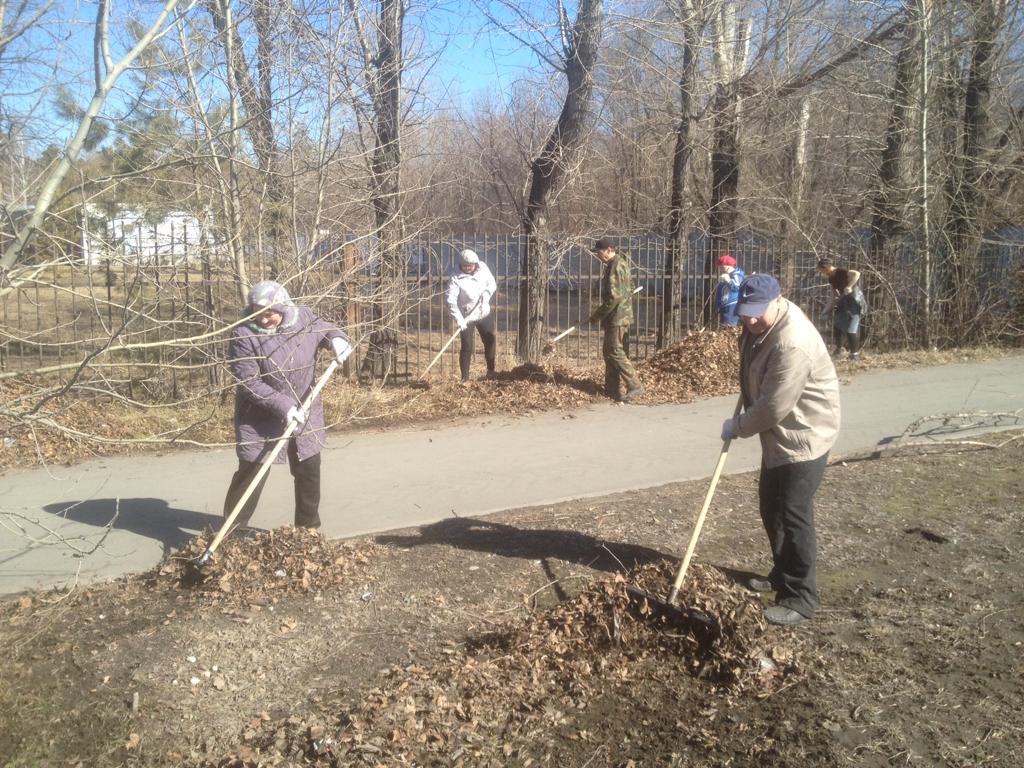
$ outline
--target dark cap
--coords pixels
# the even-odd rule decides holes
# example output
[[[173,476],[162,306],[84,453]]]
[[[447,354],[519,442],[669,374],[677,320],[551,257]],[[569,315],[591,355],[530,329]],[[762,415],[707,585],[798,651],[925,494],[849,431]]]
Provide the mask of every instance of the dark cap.
[[[594,243],[593,251],[599,251],[607,249],[615,249],[615,246],[611,240],[606,238],[600,238]]]
[[[769,274],[754,274],[744,280],[740,286],[737,311],[740,316],[747,317],[758,317],[764,314],[769,304],[781,295],[781,289],[777,280]]]

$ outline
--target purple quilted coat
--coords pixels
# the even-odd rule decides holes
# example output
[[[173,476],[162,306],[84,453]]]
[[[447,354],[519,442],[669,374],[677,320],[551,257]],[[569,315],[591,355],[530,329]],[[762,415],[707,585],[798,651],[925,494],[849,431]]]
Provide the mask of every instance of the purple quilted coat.
[[[348,340],[347,336],[330,323],[319,318],[306,306],[295,307],[298,316],[294,325],[274,333],[260,333],[246,322],[233,330],[229,344],[230,370],[236,382],[236,394],[234,419],[237,455],[241,461],[258,462],[264,459],[274,447],[274,440],[283,434],[287,426],[286,415],[291,408],[302,402],[314,385],[315,362],[318,349],[322,348],[333,355],[330,339],[338,337]],[[299,459],[303,460],[319,453],[327,441],[322,403],[319,395],[312,404],[306,423],[294,432]],[[281,450],[274,463],[283,463],[286,459],[286,452]]]

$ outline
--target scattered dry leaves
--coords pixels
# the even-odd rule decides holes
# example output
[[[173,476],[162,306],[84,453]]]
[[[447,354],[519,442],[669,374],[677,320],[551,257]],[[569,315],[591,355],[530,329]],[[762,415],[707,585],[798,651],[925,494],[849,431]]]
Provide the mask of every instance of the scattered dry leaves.
[[[694,566],[678,603],[698,613],[658,611],[626,589],[630,585],[660,595],[672,581],[674,564],[666,562],[595,580],[578,595],[545,611],[477,633],[467,643],[443,649],[441,661],[430,667],[412,663],[386,669],[380,686],[370,691],[358,705],[343,712],[286,717],[272,722],[259,717],[251,721],[235,754],[215,762],[199,763],[220,768],[251,767],[293,761],[301,765],[420,764],[425,755],[449,756],[452,764],[474,765],[514,756],[514,740],[529,740],[554,727],[568,725],[574,713],[586,709],[609,687],[630,682],[644,661],[681,665],[720,696],[766,695],[801,672],[799,647],[794,635],[767,634],[760,602],[714,569]]]
[[[150,576],[158,582],[183,585],[193,595],[213,602],[243,604],[267,602],[285,595],[310,594],[349,584],[359,568],[369,562],[367,553],[348,543],[326,539],[316,530],[288,526],[243,537],[228,537],[215,552],[210,563],[198,568],[197,562],[208,546],[210,533],[195,537],[182,549],[167,556]],[[287,618],[281,626],[281,632],[292,632],[298,624]]]

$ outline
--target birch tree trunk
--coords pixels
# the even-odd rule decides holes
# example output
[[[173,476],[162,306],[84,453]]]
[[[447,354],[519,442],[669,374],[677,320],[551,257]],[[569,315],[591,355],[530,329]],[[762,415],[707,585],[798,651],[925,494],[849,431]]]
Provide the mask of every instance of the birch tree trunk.
[[[789,215],[783,218],[782,230],[783,252],[777,263],[783,295],[792,295],[795,284],[796,271],[795,266],[795,253],[801,242],[806,175],[807,153],[807,140],[810,118],[810,100],[805,96],[799,100],[797,128],[792,145],[789,167]]]
[[[728,252],[737,227],[739,186],[739,124],[741,99],[738,80],[746,69],[749,52],[750,20],[736,21],[736,6],[729,0],[725,0],[715,18],[714,55],[715,89],[712,106],[711,195],[708,223],[711,245],[707,258],[704,299],[705,323],[710,324],[714,316],[713,297],[717,282],[717,257]]]

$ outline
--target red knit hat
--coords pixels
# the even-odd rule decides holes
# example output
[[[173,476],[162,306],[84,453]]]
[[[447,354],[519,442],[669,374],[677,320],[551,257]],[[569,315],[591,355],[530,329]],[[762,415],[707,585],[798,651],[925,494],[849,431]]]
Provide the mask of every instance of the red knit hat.
[[[735,258],[728,254],[725,254],[718,258],[718,264],[721,266],[730,266],[735,267],[737,263]]]

